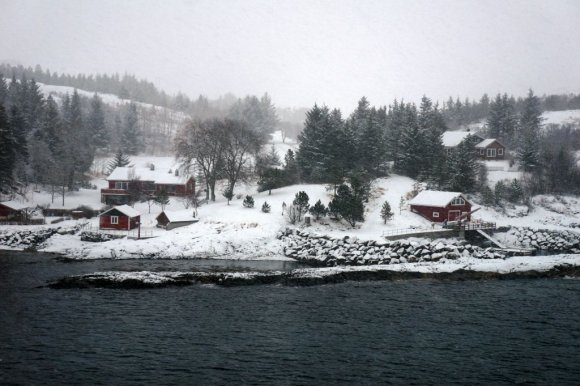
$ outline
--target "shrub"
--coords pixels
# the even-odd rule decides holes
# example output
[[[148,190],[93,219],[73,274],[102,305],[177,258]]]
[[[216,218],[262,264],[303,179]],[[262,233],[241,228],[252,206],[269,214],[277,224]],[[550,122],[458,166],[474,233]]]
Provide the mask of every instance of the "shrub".
[[[247,195],[244,200],[243,202],[243,206],[247,208],[253,208],[254,206],[254,200],[252,196],[248,195]]]
[[[270,205],[266,202],[264,202],[262,206],[261,211],[265,213],[270,213],[271,209]]]

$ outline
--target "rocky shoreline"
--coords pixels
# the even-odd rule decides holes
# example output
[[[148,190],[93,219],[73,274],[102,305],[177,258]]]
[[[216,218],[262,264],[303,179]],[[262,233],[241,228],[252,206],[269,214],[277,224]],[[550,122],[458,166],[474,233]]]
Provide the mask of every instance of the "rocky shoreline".
[[[464,240],[443,239],[432,241],[419,240],[375,241],[362,241],[346,236],[342,238],[333,238],[323,235],[318,235],[295,229],[289,228],[279,233],[277,237],[285,243],[284,255],[313,266],[322,267],[401,264],[401,263],[436,262],[443,259],[450,260],[456,260],[462,257],[472,257],[478,259],[506,259],[508,251],[496,248],[485,248],[474,245]],[[570,231],[560,231],[534,230],[527,228],[513,228],[510,232],[518,241],[521,248],[531,248],[560,253],[580,253],[580,235]]]
[[[67,289],[74,288],[78,289],[97,288],[124,289],[156,288],[197,285],[215,285],[227,287],[253,285],[272,285],[305,286],[342,283],[348,281],[371,281],[429,279],[462,281],[469,280],[494,280],[545,278],[580,277],[580,266],[576,265],[562,264],[547,270],[527,270],[507,272],[479,271],[467,269],[461,269],[445,272],[402,270],[393,270],[388,267],[374,267],[375,269],[358,269],[354,270],[342,269],[325,270],[321,269],[298,269],[287,272],[276,271],[267,273],[257,272],[100,272],[84,275],[66,277],[49,283],[48,287],[54,289]]]

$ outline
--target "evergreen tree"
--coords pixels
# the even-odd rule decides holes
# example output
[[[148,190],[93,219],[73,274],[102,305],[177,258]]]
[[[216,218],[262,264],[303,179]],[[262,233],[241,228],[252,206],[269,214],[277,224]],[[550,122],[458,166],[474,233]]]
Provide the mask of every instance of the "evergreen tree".
[[[313,216],[314,216],[317,221],[320,217],[324,217],[325,216],[327,212],[327,208],[322,204],[321,200],[319,200],[309,209],[309,213]]]
[[[0,102],[0,192],[7,193],[8,189],[7,188],[12,184],[13,178],[13,172],[16,160],[15,147],[14,143],[15,139],[10,126],[3,104]]]
[[[395,160],[395,166],[396,170],[403,174],[412,178],[417,178],[425,166],[424,161],[425,138],[417,122],[417,112],[415,106],[409,105],[405,110],[405,125],[399,142],[398,159]]]
[[[331,211],[339,213],[341,217],[347,221],[354,228],[357,222],[364,221],[364,205],[362,199],[353,193],[352,189],[347,184],[342,184],[337,188],[337,193],[329,205]]]
[[[467,138],[459,144],[455,150],[451,152],[448,161],[449,189],[453,191],[466,192],[471,192],[475,190],[477,186],[477,180],[476,178],[480,165],[477,158],[473,142]]]
[[[136,103],[131,102],[128,106],[125,117],[125,120],[121,137],[121,147],[125,153],[132,155],[138,154],[143,148],[142,134],[138,124],[138,115]]]
[[[293,185],[299,181],[299,175],[298,166],[296,162],[294,152],[289,148],[284,158],[284,171],[285,185]]]
[[[113,158],[108,164],[108,170],[110,174],[115,168],[120,167],[124,167],[128,166],[131,162],[130,158],[126,154],[125,155],[121,149],[118,149]]]
[[[248,195],[244,198],[243,205],[246,208],[253,208],[254,206],[254,200],[252,196]]]
[[[264,213],[270,213],[271,209],[271,206],[265,201],[262,206],[261,211]]]
[[[293,201],[293,206],[297,207],[298,213],[298,221],[302,220],[301,219],[302,214],[308,213],[307,212],[310,206],[309,203],[309,197],[306,192],[302,191],[298,192],[298,194],[297,192]]]
[[[300,143],[298,152],[296,156],[296,160],[299,167],[302,178],[309,182],[320,182],[324,181],[325,171],[325,164],[327,159],[326,142],[331,131],[328,108],[315,105],[311,110],[307,112],[304,128],[298,138]]]
[[[495,204],[497,205],[501,205],[502,200],[506,198],[507,188],[504,182],[502,181],[498,181],[495,186],[494,188]]]
[[[389,203],[387,202],[389,201],[385,201],[381,209],[381,211],[380,215],[384,222],[384,224],[393,217],[394,213],[392,211]]]
[[[105,121],[105,116],[103,108],[103,104],[101,99],[95,92],[90,102],[90,111],[87,120],[87,128],[90,135],[92,135],[94,146],[98,148],[104,148],[108,145],[110,140]]]
[[[487,121],[487,129],[489,137],[497,139],[510,146],[514,144],[514,137],[518,123],[513,100],[509,98],[507,94],[502,95],[498,94],[494,100],[490,105],[489,115]]]
[[[0,73],[0,105],[4,106],[7,101],[8,95],[8,87],[5,79],[2,73]]]
[[[521,167],[526,172],[539,172],[540,166],[540,132],[542,125],[542,113],[540,109],[540,103],[538,98],[534,95],[532,90],[529,90],[528,96],[524,101],[523,110],[520,121],[518,144],[517,153],[517,157]]]

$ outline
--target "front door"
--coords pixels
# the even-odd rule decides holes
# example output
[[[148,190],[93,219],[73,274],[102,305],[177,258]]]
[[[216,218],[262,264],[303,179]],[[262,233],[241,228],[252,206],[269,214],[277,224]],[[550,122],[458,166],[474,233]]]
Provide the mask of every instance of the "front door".
[[[460,216],[460,210],[450,210],[448,213],[448,221],[456,221]]]

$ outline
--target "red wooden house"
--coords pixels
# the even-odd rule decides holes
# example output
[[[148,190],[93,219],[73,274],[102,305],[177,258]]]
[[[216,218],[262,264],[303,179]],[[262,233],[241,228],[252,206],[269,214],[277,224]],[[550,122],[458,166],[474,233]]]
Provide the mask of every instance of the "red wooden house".
[[[130,230],[136,228],[140,222],[140,213],[133,208],[127,205],[119,205],[121,206],[116,206],[102,213],[99,217],[99,229]]]
[[[5,201],[0,203],[0,220],[8,220],[21,221],[26,219],[26,211],[29,207],[27,205],[14,201]]]
[[[477,152],[480,159],[485,160],[503,160],[505,157],[506,147],[496,139],[486,139],[479,143],[475,147]]]
[[[163,190],[170,196],[193,196],[195,192],[195,179],[190,176],[183,176],[179,174],[179,169],[163,171],[164,170],[157,170],[152,166],[148,168],[126,167],[116,167],[107,179],[109,188],[101,189],[101,202],[111,205],[129,204],[132,190],[138,191],[145,195],[152,195],[160,192]]]
[[[409,202],[412,212],[416,213],[424,217],[433,222],[455,221],[461,218],[468,221],[471,220],[470,214],[472,205],[461,192],[430,191],[426,190],[421,192]]]

